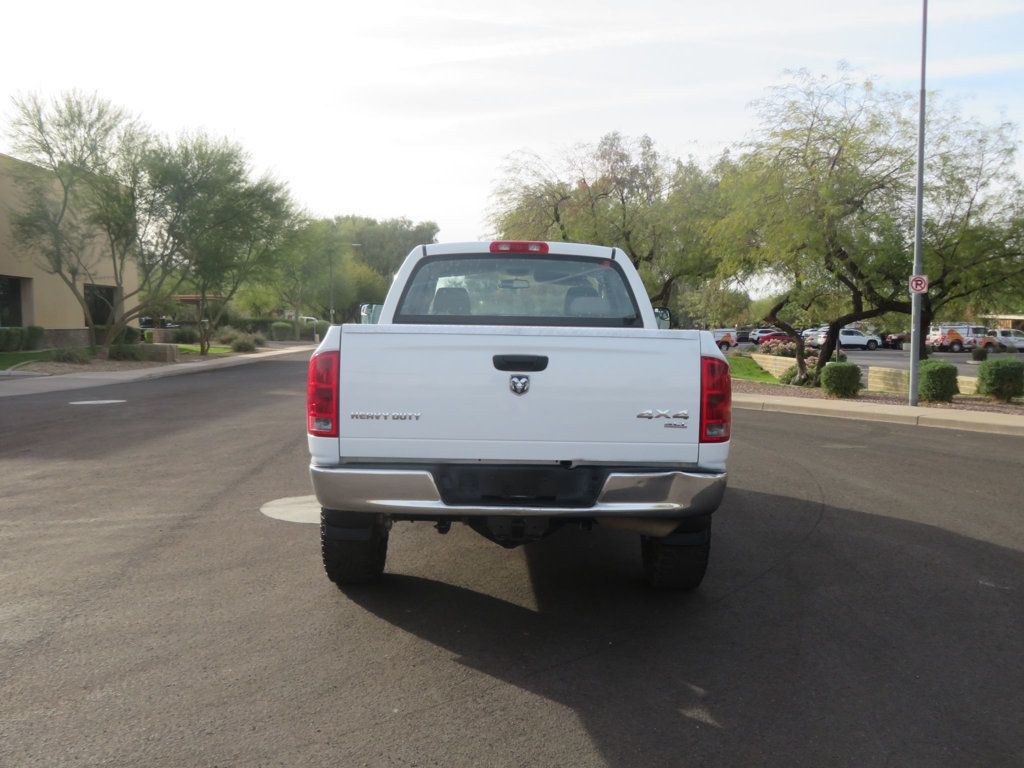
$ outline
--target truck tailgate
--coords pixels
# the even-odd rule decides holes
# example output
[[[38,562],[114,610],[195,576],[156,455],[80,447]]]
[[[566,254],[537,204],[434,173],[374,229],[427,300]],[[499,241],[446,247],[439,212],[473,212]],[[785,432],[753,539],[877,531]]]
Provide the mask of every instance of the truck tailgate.
[[[700,344],[698,332],[630,329],[388,325],[346,325],[342,327],[340,363],[340,455],[343,460],[430,461],[589,462],[696,464],[698,456],[700,365]],[[544,370],[527,370],[536,358],[547,358]]]

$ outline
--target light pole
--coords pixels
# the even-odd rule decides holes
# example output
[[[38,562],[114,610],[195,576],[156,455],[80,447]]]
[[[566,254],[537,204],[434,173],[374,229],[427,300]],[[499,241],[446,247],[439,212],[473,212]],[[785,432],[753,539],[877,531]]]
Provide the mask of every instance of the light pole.
[[[921,63],[917,157],[914,255],[912,275],[920,275],[923,270],[922,245],[923,225],[923,185],[925,126],[926,74],[927,18],[928,0],[923,0],[921,51]],[[914,406],[918,405],[918,385],[920,358],[921,334],[920,326],[922,294],[914,291],[911,296],[912,303],[911,342],[911,354],[909,384],[909,405]]]
[[[335,297],[334,274],[334,260],[332,255],[329,259],[329,272],[330,294],[330,300],[329,317],[331,326],[335,324]]]

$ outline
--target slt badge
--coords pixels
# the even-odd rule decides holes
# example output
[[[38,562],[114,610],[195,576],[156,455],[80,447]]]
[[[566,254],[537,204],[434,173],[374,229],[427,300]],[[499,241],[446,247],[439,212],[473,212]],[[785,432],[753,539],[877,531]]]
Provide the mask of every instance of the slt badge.
[[[529,390],[530,382],[529,376],[524,376],[515,375],[510,376],[509,385],[511,392],[519,396],[526,394]]]

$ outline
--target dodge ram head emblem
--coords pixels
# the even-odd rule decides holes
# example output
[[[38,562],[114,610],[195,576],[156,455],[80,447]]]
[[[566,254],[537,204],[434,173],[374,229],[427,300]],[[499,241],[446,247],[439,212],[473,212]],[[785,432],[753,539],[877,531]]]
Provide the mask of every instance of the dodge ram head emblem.
[[[529,376],[514,375],[510,377],[509,384],[510,390],[516,395],[520,396],[525,394],[529,391],[530,381]]]

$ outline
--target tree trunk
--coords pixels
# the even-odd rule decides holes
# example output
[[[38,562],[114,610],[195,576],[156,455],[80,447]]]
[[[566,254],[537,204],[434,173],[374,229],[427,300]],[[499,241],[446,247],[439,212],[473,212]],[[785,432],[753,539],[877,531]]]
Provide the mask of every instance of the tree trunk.
[[[197,318],[200,352],[200,356],[207,356],[210,346],[209,339],[209,329],[208,324],[204,322],[206,313],[206,300],[205,289],[200,292],[200,297],[197,312]]]

